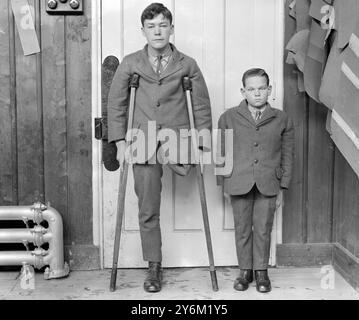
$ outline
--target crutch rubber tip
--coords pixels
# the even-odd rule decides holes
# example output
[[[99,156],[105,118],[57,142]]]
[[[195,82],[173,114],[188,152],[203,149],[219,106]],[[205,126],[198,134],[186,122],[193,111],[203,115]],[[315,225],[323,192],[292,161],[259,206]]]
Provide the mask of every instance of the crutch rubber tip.
[[[110,291],[113,292],[116,290],[117,271],[117,266],[118,265],[114,266],[111,272],[110,285]]]
[[[217,277],[216,275],[216,271],[210,271],[212,285],[213,291],[217,291],[219,290],[218,285]]]

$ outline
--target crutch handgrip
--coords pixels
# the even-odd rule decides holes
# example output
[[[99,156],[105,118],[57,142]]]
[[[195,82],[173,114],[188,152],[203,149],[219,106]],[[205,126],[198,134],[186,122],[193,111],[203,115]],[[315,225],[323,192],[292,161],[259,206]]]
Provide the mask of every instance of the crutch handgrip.
[[[139,80],[140,76],[138,74],[134,73],[131,78],[130,82],[129,87],[134,88],[138,88],[139,86]]]
[[[192,83],[191,79],[187,76],[184,76],[182,82],[183,90],[185,91],[190,90],[188,91],[192,91]]]

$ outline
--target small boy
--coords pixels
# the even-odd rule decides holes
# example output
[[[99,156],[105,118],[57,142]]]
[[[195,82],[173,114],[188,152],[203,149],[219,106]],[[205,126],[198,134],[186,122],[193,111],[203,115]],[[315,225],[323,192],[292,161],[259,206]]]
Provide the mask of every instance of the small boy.
[[[291,119],[282,111],[272,108],[268,102],[272,89],[269,83],[269,76],[263,69],[255,68],[245,72],[242,78],[243,87],[241,91],[244,99],[239,106],[229,109],[222,114],[219,120],[218,126],[221,131],[221,154],[229,151],[224,149],[224,130],[233,128],[233,169],[230,175],[217,177],[217,183],[223,185],[225,195],[230,195],[234,218],[236,250],[240,272],[234,283],[234,289],[241,291],[247,290],[249,285],[253,280],[253,269],[255,274],[257,292],[271,292],[271,285],[267,270],[270,250],[270,242],[272,226],[276,207],[276,197],[282,189],[288,189],[292,171],[294,144],[294,128]]]

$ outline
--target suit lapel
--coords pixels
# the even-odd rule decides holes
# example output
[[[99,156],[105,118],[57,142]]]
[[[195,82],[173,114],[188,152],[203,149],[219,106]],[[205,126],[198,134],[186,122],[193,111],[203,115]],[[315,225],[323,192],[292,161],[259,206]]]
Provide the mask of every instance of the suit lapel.
[[[160,77],[160,79],[162,79],[169,76],[183,68],[183,65],[181,61],[183,59],[183,55],[179,52],[173,44],[170,44],[172,48],[173,52],[172,54],[172,58],[167,67],[164,71]]]
[[[148,54],[148,45],[146,44],[142,51],[140,51],[139,55],[138,64],[136,67],[137,72],[141,75],[152,79],[157,81],[158,80],[158,76],[157,75],[154,71],[149,61]]]
[[[173,51],[171,60],[167,67],[163,73],[159,78],[153,69],[149,61],[148,54],[148,44],[146,44],[144,48],[140,51],[139,56],[137,68],[136,68],[138,73],[143,76],[148,77],[156,81],[160,80],[167,77],[183,68],[183,65],[181,61],[183,59],[183,55],[179,52],[173,44],[170,44]]]
[[[240,104],[237,111],[238,111],[238,113],[250,123],[252,124],[250,125],[256,126],[256,124],[248,108],[247,101],[245,100],[243,100]]]
[[[257,125],[261,125],[267,122],[273,118],[276,117],[276,113],[274,109],[271,107],[269,103],[267,103],[267,107],[265,109],[261,118],[257,124]]]

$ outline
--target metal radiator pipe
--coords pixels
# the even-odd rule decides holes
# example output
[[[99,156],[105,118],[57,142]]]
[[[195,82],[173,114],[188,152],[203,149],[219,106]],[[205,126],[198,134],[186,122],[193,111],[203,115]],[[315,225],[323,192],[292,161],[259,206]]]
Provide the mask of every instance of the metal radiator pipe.
[[[36,226],[32,229],[0,229],[0,243],[34,243],[38,247],[50,241],[52,234],[45,228],[41,226]]]
[[[44,278],[48,279],[66,277],[69,273],[69,266],[64,260],[63,237],[63,223],[62,218],[58,211],[51,207],[48,207],[40,203],[36,203],[32,206],[8,206],[0,207],[0,220],[22,220],[26,223],[30,220],[34,221],[36,224],[40,224],[44,220],[48,222],[48,230],[39,225],[36,226],[32,229],[6,229],[0,230],[0,243],[20,242],[24,243],[29,242],[33,242],[36,246],[40,246],[44,243],[49,242],[49,251],[39,248],[31,252],[20,251],[6,252],[0,252],[0,265],[22,265],[26,263],[30,264],[39,269],[46,265],[50,265],[45,271]]]
[[[29,220],[33,220],[37,223],[39,223],[44,220],[42,217],[42,211],[46,210],[47,208],[46,206],[40,203],[35,203],[34,205],[30,206],[4,206],[0,207],[0,220],[22,220],[25,222]]]
[[[46,268],[44,275],[45,279],[57,278],[66,277],[69,273],[69,266],[64,260],[63,230],[63,223],[62,218],[58,211],[52,207],[48,207],[42,214],[43,219],[47,221],[49,226],[48,229],[52,236],[49,240],[49,246],[48,255],[44,257],[45,264],[49,264],[51,268]]]
[[[34,266],[35,268],[39,269],[45,266],[42,255],[47,253],[46,252],[46,251],[42,249],[38,249],[32,252],[28,251],[6,251],[0,252],[0,266],[17,265],[30,264]]]

